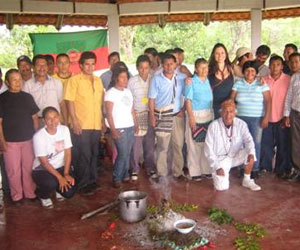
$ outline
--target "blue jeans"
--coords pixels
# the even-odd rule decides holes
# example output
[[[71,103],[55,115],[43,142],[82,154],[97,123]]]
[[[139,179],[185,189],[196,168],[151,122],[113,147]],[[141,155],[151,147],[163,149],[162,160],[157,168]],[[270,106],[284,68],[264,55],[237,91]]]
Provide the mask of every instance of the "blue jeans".
[[[290,156],[289,143],[289,128],[282,128],[281,121],[274,123],[269,123],[267,128],[263,129],[261,148],[261,166],[271,173],[272,169],[272,160],[275,153],[274,149],[277,147],[276,157],[275,172],[279,174],[288,173],[291,169],[291,164],[289,154]]]
[[[117,157],[114,166],[113,177],[113,181],[115,182],[119,182],[129,177],[129,165],[130,155],[132,148],[134,140],[134,127],[131,127],[127,128],[117,129],[119,133],[120,137],[118,139],[114,139],[114,142],[117,149]]]
[[[239,118],[246,122],[248,126],[249,130],[250,133],[253,139],[255,147],[256,158],[257,158],[256,162],[255,162],[253,167],[252,172],[261,170],[260,169],[259,167],[260,161],[261,145],[262,133],[263,129],[260,126],[260,122],[261,124],[262,117],[253,117],[239,116]]]

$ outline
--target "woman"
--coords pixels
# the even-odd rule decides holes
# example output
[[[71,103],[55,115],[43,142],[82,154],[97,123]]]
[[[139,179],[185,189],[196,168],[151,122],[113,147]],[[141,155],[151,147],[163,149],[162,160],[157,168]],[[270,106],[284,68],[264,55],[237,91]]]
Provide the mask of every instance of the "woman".
[[[261,144],[262,130],[268,126],[268,121],[270,113],[271,104],[271,100],[270,93],[268,85],[264,84],[262,85],[256,78],[258,73],[258,69],[254,61],[248,61],[243,65],[243,69],[244,79],[236,82],[232,88],[231,99],[235,100],[237,104],[238,117],[245,121],[247,124],[251,135],[252,135],[255,145],[256,157],[256,161],[253,168],[252,173],[252,177],[256,178],[258,175],[260,158]]]
[[[188,154],[188,166],[190,175],[194,181],[201,181],[201,175],[207,177],[211,175],[211,170],[204,154],[204,143],[207,129],[209,124],[213,119],[212,100],[213,100],[211,87],[207,78],[208,72],[208,64],[206,60],[202,58],[196,60],[195,65],[195,74],[192,79],[192,84],[186,84],[185,89],[186,107],[188,116],[188,120],[186,124],[186,135]]]
[[[217,43],[214,47],[210,56],[209,63],[209,74],[208,78],[213,92],[213,102],[214,118],[216,119],[220,117],[219,109],[220,110],[221,103],[230,97],[230,95],[234,81],[231,65],[226,47],[222,43]]]
[[[43,207],[50,208],[54,207],[50,196],[53,191],[56,191],[56,196],[57,200],[63,200],[64,198],[71,198],[75,191],[75,181],[73,177],[72,170],[70,169],[71,163],[71,148],[72,146],[69,129],[65,126],[59,124],[60,116],[58,111],[53,107],[48,107],[43,110],[42,115],[45,123],[45,127],[41,129],[34,135],[33,140],[34,150],[36,158],[35,158],[33,166],[33,178],[38,187],[37,188],[36,193],[40,199]]]
[[[113,185],[116,189],[121,187],[121,182],[129,182],[129,165],[130,153],[133,145],[134,139],[134,134],[135,116],[133,106],[133,97],[131,93],[127,88],[129,75],[127,69],[123,67],[114,67],[113,72],[112,78],[109,90],[105,93],[105,104],[107,120],[111,133],[113,139],[117,150],[117,157],[114,164],[113,179]]]
[[[0,140],[2,149],[4,153],[4,157],[5,167],[9,181],[11,197],[13,201],[16,205],[19,205],[24,197],[30,199],[34,200],[36,196],[34,192],[35,186],[32,177],[32,165],[34,158],[32,147],[32,138],[35,131],[38,127],[38,118],[37,113],[39,109],[35,103],[31,95],[22,91],[23,81],[21,76],[17,69],[10,69],[5,76],[5,81],[9,90],[0,95]]]

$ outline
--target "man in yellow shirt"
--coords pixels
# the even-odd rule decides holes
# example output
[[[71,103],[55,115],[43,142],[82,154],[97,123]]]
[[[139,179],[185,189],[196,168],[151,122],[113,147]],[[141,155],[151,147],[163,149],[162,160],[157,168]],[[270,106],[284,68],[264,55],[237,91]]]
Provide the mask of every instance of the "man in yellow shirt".
[[[72,161],[77,179],[78,189],[82,194],[90,194],[100,186],[96,183],[97,177],[97,164],[99,152],[99,141],[103,122],[102,111],[104,91],[103,85],[100,79],[92,74],[95,69],[96,59],[96,55],[92,52],[87,51],[82,53],[79,62],[81,70],[81,73],[70,78],[66,87],[64,98],[67,102],[68,112],[72,122],[72,130],[73,152]]]
[[[73,75],[71,71],[70,70],[70,59],[68,55],[64,53],[62,53],[58,55],[56,59],[56,65],[58,70],[57,73],[54,74],[53,77],[58,79],[62,82],[63,86],[64,93],[65,93],[66,87],[66,85],[68,81],[72,76]],[[61,117],[61,122],[66,125],[69,125],[68,117],[69,117],[65,102],[64,100],[63,107],[65,116],[64,118],[61,113]]]

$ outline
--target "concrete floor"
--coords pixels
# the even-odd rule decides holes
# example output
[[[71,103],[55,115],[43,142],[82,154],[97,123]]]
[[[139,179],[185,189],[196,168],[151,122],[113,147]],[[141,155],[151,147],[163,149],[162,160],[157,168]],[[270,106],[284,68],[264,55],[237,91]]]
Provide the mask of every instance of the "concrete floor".
[[[143,249],[150,250],[155,248],[148,246],[141,247],[134,233],[141,233],[135,224],[126,224],[120,220],[116,221],[115,240],[101,240],[101,233],[106,230],[112,213],[96,216],[83,221],[80,220],[81,215],[115,199],[120,191],[111,187],[111,167],[107,167],[100,179],[102,188],[93,195],[84,197],[77,194],[71,199],[60,202],[55,202],[55,207],[50,210],[42,208],[39,202],[25,201],[22,206],[17,207],[0,197],[3,207],[0,211],[0,216],[5,217],[6,225],[0,225],[0,250],[58,250],[62,249],[69,250],[120,250]],[[163,187],[151,183],[142,171],[138,182],[134,184],[126,184],[123,189],[138,189],[148,193],[148,204],[156,204],[169,192],[171,199],[181,203],[185,202],[198,205],[198,211],[185,213],[185,216],[198,220],[198,224],[208,222],[207,210],[213,205],[225,209],[237,220],[243,222],[251,222],[261,224],[269,234],[261,241],[262,250],[293,250],[300,249],[300,183],[291,183],[279,179],[273,175],[266,174],[257,181],[262,187],[262,191],[253,192],[240,186],[241,180],[234,171],[231,175],[231,185],[230,190],[223,192],[213,191],[212,180],[205,180],[196,183],[187,181],[179,182],[171,180],[168,186]],[[222,226],[223,234],[216,234],[213,240],[219,250],[235,249],[232,243],[234,238],[238,236],[237,232],[232,226]],[[130,238],[127,232],[132,232]]]

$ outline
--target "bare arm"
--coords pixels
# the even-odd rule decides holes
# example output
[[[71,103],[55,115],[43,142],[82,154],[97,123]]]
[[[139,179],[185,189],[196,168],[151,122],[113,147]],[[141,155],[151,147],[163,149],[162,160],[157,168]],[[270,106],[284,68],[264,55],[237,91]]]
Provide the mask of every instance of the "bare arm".
[[[72,101],[66,101],[67,103],[68,112],[71,117],[73,125],[73,130],[75,134],[80,135],[82,132],[81,126],[76,116],[75,111],[74,102]]]
[[[135,133],[138,133],[139,129],[138,123],[136,115],[134,108],[132,108],[132,111],[131,111],[134,123]]]
[[[266,128],[268,125],[268,123],[271,111],[271,98],[270,91],[265,91],[264,93],[263,91],[264,102],[265,110],[265,114],[261,122],[261,126],[262,128]]]
[[[39,127],[39,123],[37,114],[33,114],[35,115],[32,115],[33,122],[34,130],[37,131]]]
[[[60,104],[61,113],[63,118],[63,123],[64,125],[68,125],[68,112],[66,104],[66,101],[63,100]]]
[[[64,151],[65,156],[64,161],[64,176],[68,183],[72,185],[76,184],[74,179],[69,173],[70,173],[71,159],[71,148],[69,148],[64,150],[65,152]]]
[[[154,111],[155,103],[155,99],[149,98],[149,115],[150,125],[153,127],[155,127],[155,120]]]
[[[107,119],[112,135],[113,139],[117,139],[119,138],[119,134],[115,127],[113,118],[112,114],[113,106],[114,105],[113,102],[107,101],[106,100],[105,105]]]
[[[234,102],[237,94],[237,91],[236,90],[232,90],[230,96],[230,100],[231,98]]]
[[[46,156],[42,156],[44,157],[38,157],[40,161],[42,166],[51,174],[56,177],[59,183],[59,187],[62,192],[67,191],[71,186],[71,185],[64,176],[61,175],[49,162]]]
[[[196,129],[196,125],[194,116],[192,108],[192,104],[191,100],[187,99],[185,103],[186,108],[188,116],[190,129],[193,131]]]
[[[0,119],[0,143],[1,149],[2,151],[6,151],[7,145],[6,146],[6,141],[4,136],[2,123],[3,119],[1,117]]]

